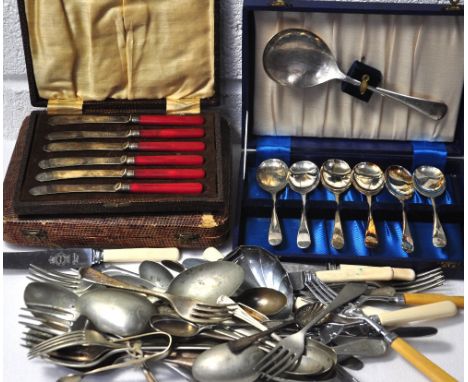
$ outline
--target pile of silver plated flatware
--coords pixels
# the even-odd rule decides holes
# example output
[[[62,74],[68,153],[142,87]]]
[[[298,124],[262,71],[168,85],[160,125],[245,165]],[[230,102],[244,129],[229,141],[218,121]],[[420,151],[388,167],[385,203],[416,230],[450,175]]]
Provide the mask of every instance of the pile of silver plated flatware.
[[[335,378],[348,380],[353,369],[365,367],[365,358],[382,356],[391,348],[404,357],[431,380],[454,380],[449,374],[410,346],[403,338],[434,335],[438,332],[434,327],[407,325],[415,321],[427,321],[454,316],[463,305],[464,297],[422,292],[442,286],[445,279],[441,269],[434,269],[416,275],[412,269],[356,265],[318,266],[282,262],[261,247],[240,247],[226,256],[194,258],[179,263],[168,261],[161,263],[145,261],[140,264],[138,273],[107,264],[79,269],[45,269],[31,265],[29,277],[32,281],[25,289],[21,322],[25,327],[23,344],[28,350],[28,358],[37,358],[70,369],[70,374],[60,378],[60,382],[78,381],[87,376],[137,366],[141,369],[147,381],[154,381],[159,369],[168,367],[192,380],[203,382],[236,381],[297,381]],[[404,305],[399,309],[385,309],[385,305]],[[379,302],[379,307],[371,306],[371,302]]]
[[[281,160],[273,158],[263,161],[257,168],[256,178],[260,187],[271,194],[273,201],[273,211],[268,234],[268,243],[272,246],[279,246],[283,241],[280,222],[276,210],[276,195],[288,186],[295,192],[301,195],[302,203],[302,211],[297,238],[297,246],[302,249],[308,248],[311,244],[311,238],[308,226],[306,211],[307,195],[311,192],[321,183],[325,189],[334,194],[337,205],[331,242],[332,247],[339,250],[344,247],[345,241],[339,210],[340,195],[346,191],[353,185],[355,189],[366,197],[369,208],[367,225],[364,242],[367,248],[376,248],[379,244],[376,226],[372,214],[372,197],[378,194],[385,186],[391,194],[401,202],[403,215],[402,240],[401,247],[407,253],[412,253],[414,249],[414,244],[405,210],[405,201],[413,197],[416,190],[422,196],[430,199],[433,207],[434,221],[432,240],[434,246],[440,248],[445,247],[447,243],[446,235],[438,216],[435,203],[435,198],[445,193],[446,183],[444,174],[436,167],[423,165],[415,169],[412,174],[402,166],[396,165],[389,166],[384,172],[378,165],[370,162],[360,162],[352,168],[342,159],[330,159],[325,161],[320,168],[314,163],[310,161],[301,161],[294,163],[288,168],[287,164]]]

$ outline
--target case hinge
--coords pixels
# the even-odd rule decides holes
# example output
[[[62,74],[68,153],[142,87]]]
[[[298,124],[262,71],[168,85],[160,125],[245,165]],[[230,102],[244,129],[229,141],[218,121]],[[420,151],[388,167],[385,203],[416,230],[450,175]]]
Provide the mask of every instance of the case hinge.
[[[459,11],[463,9],[463,5],[461,3],[460,5],[460,0],[449,0],[450,4],[445,6],[444,9],[447,11]]]
[[[54,99],[48,100],[47,109],[47,113],[51,115],[56,114],[82,114],[83,106],[83,99],[79,98],[74,99]]]
[[[22,232],[23,236],[27,238],[27,240],[37,242],[44,242],[46,241],[48,237],[47,232],[41,229],[29,229],[23,228],[25,229],[21,229],[21,234]]]
[[[166,98],[166,114],[200,114],[201,109],[200,106],[200,98],[188,98],[176,99]]]

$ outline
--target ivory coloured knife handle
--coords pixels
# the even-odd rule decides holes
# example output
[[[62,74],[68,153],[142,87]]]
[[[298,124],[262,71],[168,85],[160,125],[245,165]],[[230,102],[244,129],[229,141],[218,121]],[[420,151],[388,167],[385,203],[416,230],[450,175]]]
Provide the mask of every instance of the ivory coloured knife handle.
[[[131,183],[127,185],[129,186],[128,191],[132,193],[145,193],[168,194],[200,194],[203,190],[203,185],[200,183]]]
[[[457,314],[458,310],[456,305],[450,301],[442,301],[429,304],[421,305],[413,307],[400,309],[393,311],[380,312],[376,314],[378,317],[381,324],[385,326],[397,326],[409,323],[415,321],[430,320],[451,317]]]
[[[146,138],[200,138],[204,136],[205,132],[203,128],[189,128],[185,129],[181,128],[179,129],[160,129],[142,130],[138,130],[139,137]]]
[[[122,249],[107,249],[102,251],[102,262],[142,262],[147,260],[152,261],[158,261],[167,260],[178,261],[180,258],[180,252],[178,248],[126,248]]]
[[[138,123],[144,125],[172,125],[176,126],[181,125],[200,125],[204,124],[205,120],[203,116],[199,115],[139,115],[138,118]]]
[[[133,177],[143,179],[199,179],[204,178],[206,174],[204,169],[134,169],[133,172]]]
[[[151,151],[176,151],[180,152],[193,151],[201,151],[205,150],[205,143],[201,142],[146,142],[142,141],[135,144],[133,148],[136,150]]]
[[[415,273],[413,269],[409,268],[399,268],[391,267],[392,271],[393,271],[393,275],[392,279],[395,280],[407,281],[411,281],[415,279]],[[383,267],[375,266],[355,265],[345,264],[341,264],[339,269],[355,269],[362,268],[367,269],[370,271],[373,269],[378,269]]]
[[[412,294],[411,292],[402,294],[404,301],[406,305],[419,305],[428,304],[441,301],[451,301],[459,308],[464,309],[464,296],[454,296],[441,294],[419,293]]]
[[[343,269],[331,270],[317,271],[315,274],[321,281],[326,282],[342,282],[365,281],[386,281],[391,280],[393,276],[393,272],[391,267],[376,267],[371,269],[364,267],[354,267],[351,269]]]
[[[138,155],[133,157],[134,164],[137,165],[199,165],[203,164],[204,160],[203,156],[197,155],[174,155],[152,156],[148,156]]]
[[[434,382],[443,382],[458,381],[445,371],[422,354],[416,349],[404,340],[398,337],[390,344],[393,350],[397,352],[430,380]]]

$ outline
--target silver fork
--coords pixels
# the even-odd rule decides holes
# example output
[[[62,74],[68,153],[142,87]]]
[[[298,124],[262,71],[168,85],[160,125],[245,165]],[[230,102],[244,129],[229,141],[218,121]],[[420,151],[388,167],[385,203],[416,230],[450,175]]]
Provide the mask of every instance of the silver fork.
[[[64,287],[73,291],[75,294],[80,295],[87,291],[93,284],[84,280],[82,280],[78,271],[74,269],[67,270],[67,272],[63,272],[55,270],[49,269],[44,269],[31,264],[29,268],[29,274],[27,278],[33,281],[50,283]]]

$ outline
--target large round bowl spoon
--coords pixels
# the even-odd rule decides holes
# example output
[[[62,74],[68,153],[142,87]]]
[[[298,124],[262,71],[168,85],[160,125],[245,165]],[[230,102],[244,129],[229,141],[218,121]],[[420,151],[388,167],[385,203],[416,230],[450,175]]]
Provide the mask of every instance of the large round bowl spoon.
[[[399,200],[402,206],[402,217],[403,221],[402,238],[402,249],[407,253],[412,253],[414,250],[414,244],[405,210],[405,200],[410,199],[414,194],[414,185],[411,173],[408,170],[401,166],[393,165],[386,169],[385,174],[385,183],[389,192]]]
[[[278,313],[286,306],[287,302],[287,297],[282,293],[274,289],[265,287],[258,287],[256,288],[251,288],[246,290],[239,295],[236,300],[241,302],[267,316],[271,316]]]
[[[300,194],[302,201],[302,211],[300,225],[297,238],[297,246],[302,249],[308,248],[310,246],[311,242],[310,234],[307,222],[306,212],[307,194],[314,190],[317,186],[320,179],[319,174],[319,170],[315,163],[308,161],[300,161],[295,163],[290,167],[289,172],[288,183],[292,190]]]
[[[271,221],[268,234],[268,243],[272,246],[277,246],[281,244],[282,240],[282,234],[281,229],[276,211],[276,197],[277,193],[286,187],[288,179],[288,166],[281,159],[269,159],[262,162],[257,168],[256,177],[258,183],[260,187],[271,194],[273,201],[273,208]]]
[[[438,217],[435,200],[435,198],[445,193],[446,183],[444,175],[438,168],[431,166],[420,166],[414,171],[413,175],[414,185],[417,191],[422,195],[430,199],[433,207],[433,212],[434,218],[432,240],[434,247],[445,247],[447,243],[446,236],[441,223]]]
[[[339,68],[335,58],[326,43],[317,35],[307,30],[301,29],[287,29],[276,34],[267,44],[264,51],[263,62],[266,73],[276,82],[284,86],[303,88],[312,87],[336,79],[361,87],[361,81],[345,75]],[[405,95],[378,87],[367,85],[366,89],[399,102],[435,120],[443,118],[447,111],[447,104]]]
[[[372,214],[372,197],[380,192],[384,186],[385,178],[383,173],[379,166],[370,162],[360,162],[353,168],[352,175],[352,182],[354,186],[358,191],[366,196],[369,208],[367,228],[365,235],[365,245],[369,248],[376,248],[378,245],[378,237],[376,228]]]
[[[335,212],[335,218],[331,244],[336,249],[343,249],[345,241],[341,221],[339,212],[340,194],[348,190],[351,185],[351,175],[352,171],[348,163],[343,160],[337,159],[329,159],[323,163],[320,172],[321,182],[324,187],[334,194],[337,205],[337,208]]]

